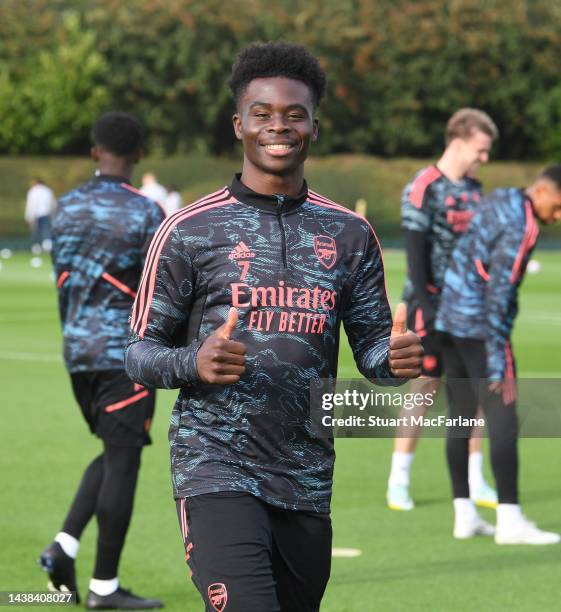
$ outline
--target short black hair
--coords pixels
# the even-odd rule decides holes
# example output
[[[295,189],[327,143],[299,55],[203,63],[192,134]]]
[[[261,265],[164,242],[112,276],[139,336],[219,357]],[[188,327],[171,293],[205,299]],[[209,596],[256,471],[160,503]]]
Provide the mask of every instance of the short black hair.
[[[135,154],[142,150],[144,143],[144,131],[142,125],[138,119],[132,115],[121,111],[110,111],[98,118],[93,126],[91,135],[94,145],[98,146],[118,156],[126,156]]]
[[[548,179],[555,183],[557,189],[561,190],[561,164],[558,164],[549,166],[541,173],[540,177]]]
[[[284,77],[300,81],[307,85],[311,91],[313,104],[317,107],[325,93],[326,85],[326,76],[317,59],[302,45],[279,41],[263,43],[253,43],[240,52],[232,68],[231,76],[228,84],[237,105],[240,98],[251,81],[257,78]]]

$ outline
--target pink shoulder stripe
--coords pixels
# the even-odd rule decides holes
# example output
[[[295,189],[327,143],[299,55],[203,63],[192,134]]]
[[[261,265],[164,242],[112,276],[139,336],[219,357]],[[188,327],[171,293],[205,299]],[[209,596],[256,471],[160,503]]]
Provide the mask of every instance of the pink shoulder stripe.
[[[531,204],[527,199],[524,204],[526,220],[524,237],[521,242],[518,253],[513,266],[510,278],[510,283],[515,283],[520,278],[521,272],[522,260],[531,248],[535,245],[539,232],[539,228],[535,220]]]
[[[124,182],[120,184],[124,188],[138,195],[139,195],[148,200],[153,201],[157,204],[167,217],[167,213],[162,203],[156,200],[149,198],[139,190]]]
[[[225,193],[228,191],[228,186],[225,186],[220,189],[216,191],[202,197],[190,204],[185,207],[191,209],[201,203],[203,203],[212,198],[216,197]]]
[[[430,184],[442,176],[442,173],[434,166],[430,166],[420,173],[414,181],[410,194],[410,202],[417,208],[421,208],[423,203],[424,195]]]
[[[194,209],[190,207],[172,215],[172,222],[166,224],[159,229],[154,239],[157,246],[153,252],[150,260],[146,262],[145,270],[142,281],[143,285],[142,294],[140,289],[136,300],[139,302],[139,308],[134,308],[133,315],[137,314],[131,322],[131,326],[141,338],[143,337],[147,324],[155,287],[157,270],[160,256],[164,246],[165,241],[176,225],[186,219],[203,212],[237,202],[238,201],[227,193],[223,198],[213,198],[205,203],[202,203]]]
[[[148,287],[146,280],[150,267],[152,261],[156,252],[161,251],[161,246],[175,225],[181,221],[187,215],[192,216],[192,213],[198,211],[207,205],[229,197],[229,193],[226,187],[199,200],[194,204],[188,207],[181,209],[164,220],[151,242],[147,255],[145,264],[138,290],[138,297],[133,306],[131,325],[132,328],[140,315],[140,311],[145,303],[145,298]]]
[[[319,201],[339,207],[341,210],[351,212],[347,207],[332,200],[316,192],[309,190],[308,194],[313,198]]]
[[[367,219],[361,215],[343,206],[333,203],[328,203],[320,200],[315,196],[314,192],[309,191],[308,196],[309,201],[323,207],[345,212],[365,222],[370,229],[374,238],[375,238],[382,262],[382,265],[385,269],[384,263],[383,252],[379,240],[375,231]],[[387,303],[391,307],[388,295],[386,279],[384,271],[384,290]],[[322,199],[326,199],[322,197]]]
[[[367,223],[374,236],[377,238],[376,234],[372,226],[367,219],[363,216],[341,205],[321,197],[321,199],[316,196],[313,192],[309,192],[308,198],[310,202],[317,205],[347,213],[348,214],[357,218]]]
[[[133,306],[131,325],[137,319],[140,303],[144,301],[144,291],[146,287],[145,278],[148,267],[148,262],[152,260],[154,254],[160,243],[159,237],[163,235],[167,236],[166,232],[167,228],[174,224],[177,217],[182,217],[188,211],[198,210],[202,206],[213,201],[217,198],[225,197],[229,193],[227,187],[225,187],[219,190],[201,198],[191,205],[183,208],[172,214],[163,221],[152,240],[147,253],[146,260],[138,289],[138,294],[140,298]]]
[[[228,193],[228,189],[226,186],[221,189],[214,192],[203,197],[191,204],[180,209],[165,219],[162,223],[156,235],[158,235],[162,229],[166,227],[170,224],[175,224],[175,217],[182,216],[187,210],[191,211],[195,210],[202,206],[203,206],[216,199],[224,196]],[[155,239],[151,243],[147,256],[148,261],[151,257],[151,253],[155,247]]]

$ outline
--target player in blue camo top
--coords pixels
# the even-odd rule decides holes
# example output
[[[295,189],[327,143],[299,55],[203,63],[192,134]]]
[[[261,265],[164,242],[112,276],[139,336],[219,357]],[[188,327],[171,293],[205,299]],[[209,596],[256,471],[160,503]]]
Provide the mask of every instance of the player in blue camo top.
[[[86,608],[161,608],[161,602],[138,597],[118,586],[118,565],[131,516],[142,447],[151,442],[148,433],[154,408],[155,392],[133,383],[124,372],[124,350],[128,335],[128,319],[139,282],[148,246],[165,215],[159,205],[143,196],[130,185],[134,165],[141,155],[144,131],[137,119],[125,113],[110,112],[97,119],[92,131],[94,145],[90,154],[99,167],[94,177],[61,198],[53,226],[53,261],[57,282],[59,309],[64,339],[64,357],[75,397],[90,428],[103,442],[103,451],[87,468],[61,531],[41,555],[40,564],[49,573],[51,589],[77,591],[74,566],[81,534],[94,515],[99,527],[96,562],[86,603]]]
[[[317,611],[329,576],[331,549],[330,503],[334,457],[333,440],[314,436],[310,402],[310,385],[322,378],[336,380],[340,324],[344,325],[362,375],[395,384],[395,377],[413,377],[419,374],[421,347],[416,334],[406,331],[403,307],[393,323],[386,295],[381,252],[374,232],[367,220],[311,190],[304,179],[304,160],[319,130],[315,110],[325,88],[325,76],[316,59],[300,46],[280,42],[247,47],[234,66],[231,85],[237,106],[233,127],[244,148],[243,170],[230,184],[170,217],[162,226],[152,244],[132,316],[132,333],[125,360],[130,377],[144,384],[180,389],[170,428],[173,485],[188,564],[208,611],[225,609],[235,612]]]
[[[561,165],[548,167],[528,189],[498,189],[483,199],[467,232],[458,243],[452,255],[450,266],[446,274],[436,325],[441,334],[451,417],[472,418],[480,401],[484,409],[490,440],[492,465],[498,489],[497,525],[495,539],[498,544],[547,544],[560,542],[559,534],[541,531],[522,515],[518,500],[518,473],[515,363],[510,343],[511,332],[518,309],[518,290],[539,233],[537,221],[547,224],[561,220]],[[453,485],[455,517],[454,536],[462,539],[482,532],[484,524],[469,497],[467,473],[467,438],[470,434],[470,427],[449,428],[447,442],[447,455]]]
[[[406,244],[408,275],[403,295],[408,307],[408,326],[422,338],[424,351],[422,377],[412,385],[412,391],[424,394],[439,389],[443,368],[442,357],[434,324],[445,273],[454,245],[466,230],[482,195],[482,186],[474,177],[478,167],[488,161],[492,143],[498,133],[495,124],[487,114],[478,109],[464,108],[455,112],[447,122],[445,134],[446,148],[437,163],[421,170],[403,190],[401,202],[401,222]],[[413,510],[414,503],[409,493],[410,472],[421,427],[412,425],[398,429],[394,443],[387,493],[388,507],[397,510]],[[484,480],[480,437],[474,436],[470,443],[470,493],[478,505],[496,506],[496,493]],[[416,416],[425,415],[426,406],[418,406],[415,412]],[[409,415],[406,410],[400,416]]]

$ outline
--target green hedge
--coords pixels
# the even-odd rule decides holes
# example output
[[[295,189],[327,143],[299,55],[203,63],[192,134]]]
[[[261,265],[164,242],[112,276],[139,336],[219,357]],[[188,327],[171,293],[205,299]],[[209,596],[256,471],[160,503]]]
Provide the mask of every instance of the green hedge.
[[[194,151],[216,155],[233,151],[236,143],[230,126],[234,106],[226,85],[236,54],[251,41],[282,39],[305,44],[319,59],[328,76],[327,96],[319,111],[323,129],[315,150],[323,154],[356,153],[371,155],[428,157],[438,154],[443,141],[443,128],[450,115],[461,106],[476,106],[489,112],[501,131],[493,153],[498,159],[538,159],[561,156],[561,84],[558,65],[561,52],[561,3],[550,0],[205,0],[0,0],[0,153],[5,154],[78,154],[87,150],[89,128],[96,115],[115,107],[137,114],[146,126],[152,153],[171,155]]]
[[[368,217],[382,236],[393,238],[399,236],[399,202],[401,190],[418,169],[431,162],[417,159],[386,159],[357,155],[341,155],[310,159],[307,165],[306,177],[313,189],[347,206],[353,207],[358,198],[365,198],[368,204]],[[93,163],[87,159],[69,158],[43,158],[21,157],[17,158],[0,158],[0,183],[2,187],[0,213],[0,238],[26,237],[29,231],[23,220],[26,193],[31,177],[40,176],[59,195],[88,178],[94,169]],[[179,156],[171,158],[150,158],[140,162],[132,181],[138,187],[142,173],[148,170],[154,171],[163,185],[174,184],[178,186],[187,204],[229,182],[233,173],[241,168],[239,158],[218,158],[199,156]],[[495,162],[482,168],[479,175],[487,191],[502,186],[521,186],[529,184],[544,164]],[[545,234],[561,237],[561,229],[548,229]]]

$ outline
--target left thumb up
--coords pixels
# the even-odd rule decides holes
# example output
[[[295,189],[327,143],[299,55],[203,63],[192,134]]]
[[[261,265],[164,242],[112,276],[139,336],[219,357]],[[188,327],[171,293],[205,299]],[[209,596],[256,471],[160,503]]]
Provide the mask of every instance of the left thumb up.
[[[407,316],[407,309],[405,303],[401,302],[398,305],[394,314],[392,327],[391,332],[391,337],[399,336],[404,335],[407,331],[407,324],[406,320]]]

